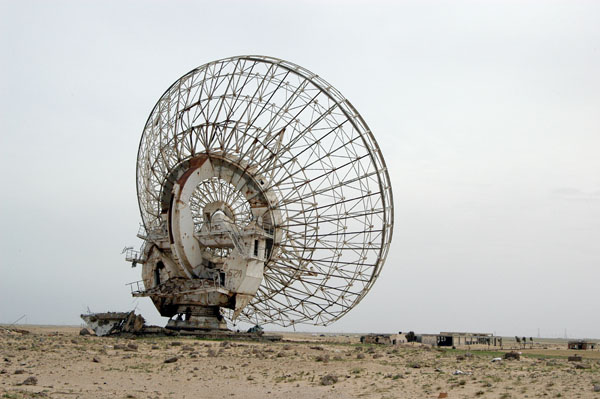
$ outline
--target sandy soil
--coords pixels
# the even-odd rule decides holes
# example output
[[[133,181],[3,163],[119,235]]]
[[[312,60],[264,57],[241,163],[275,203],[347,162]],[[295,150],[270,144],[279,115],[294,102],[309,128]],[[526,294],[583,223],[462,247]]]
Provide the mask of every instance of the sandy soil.
[[[447,394],[448,398],[600,398],[600,392],[594,392],[594,384],[600,389],[600,351],[569,351],[559,345],[543,344],[547,349],[540,347],[524,351],[521,360],[491,362],[494,357],[502,357],[503,353],[484,350],[451,350],[409,345],[398,347],[360,345],[356,335],[345,335],[320,337],[307,334],[284,334],[284,342],[266,343],[231,341],[206,341],[188,337],[116,338],[79,336],[79,327],[27,327],[29,334],[13,333],[0,328],[0,398],[9,398],[270,398],[440,398]],[[583,362],[569,362],[566,357],[575,353],[584,355]],[[23,385],[27,379],[33,385]]]

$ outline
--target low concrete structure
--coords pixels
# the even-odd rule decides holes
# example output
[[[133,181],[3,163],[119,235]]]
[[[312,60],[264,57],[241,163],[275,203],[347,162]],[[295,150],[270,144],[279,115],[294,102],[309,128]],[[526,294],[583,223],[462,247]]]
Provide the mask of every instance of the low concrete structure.
[[[597,344],[596,343],[584,340],[574,340],[568,342],[568,349],[581,350],[591,350],[595,349]]]
[[[407,343],[406,335],[402,333],[396,334],[370,334],[361,336],[360,343],[371,344],[394,345],[398,345],[402,343]]]
[[[448,347],[470,345],[481,345],[496,346],[502,344],[502,338],[493,336],[493,334],[489,333],[461,332],[441,332],[438,334],[421,334],[420,342],[424,344],[435,346],[444,346]]]

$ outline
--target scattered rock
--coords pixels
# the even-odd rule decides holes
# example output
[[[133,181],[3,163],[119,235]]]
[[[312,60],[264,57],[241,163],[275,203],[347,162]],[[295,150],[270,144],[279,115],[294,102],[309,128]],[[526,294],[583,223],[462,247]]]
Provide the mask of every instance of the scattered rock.
[[[580,362],[582,361],[582,357],[578,355],[572,355],[574,356],[569,356],[568,359],[569,362]]]
[[[448,393],[444,392],[440,392],[438,396],[438,399],[447,398],[448,398]]]
[[[596,385],[594,385],[593,390],[595,392],[600,392],[600,384]]]
[[[152,348],[153,350],[157,350],[161,348],[157,345],[153,345]]]
[[[25,370],[21,369],[17,369],[17,371],[16,369],[14,373],[15,375],[24,374],[25,372]]]
[[[32,376],[30,377],[29,377],[22,382],[21,385],[37,385],[38,381],[36,377]]]
[[[174,341],[170,343],[170,346],[180,346],[182,345],[181,342],[177,341]]]
[[[329,358],[329,354],[323,354],[325,355],[320,355],[315,358],[315,361],[318,362],[322,362],[326,363],[329,362],[330,356]]]
[[[132,350],[136,350],[138,349],[138,345],[134,343],[129,343],[127,346],[127,348]]]
[[[97,357],[93,357],[92,361],[95,363],[99,363],[101,362],[99,358]]]
[[[92,329],[88,328],[82,328],[79,333],[80,336],[84,336],[95,335],[95,333]]]
[[[319,350],[321,351],[324,350],[321,346],[310,346],[310,349]]]
[[[212,349],[208,349],[207,354],[207,356],[212,357],[216,357],[217,355],[216,351]]]
[[[585,363],[579,363],[575,365],[576,370],[577,369],[591,369],[591,364]]]
[[[320,380],[320,384],[325,386],[330,385],[332,385],[338,382],[338,378],[336,375],[328,374],[323,376],[322,376]]]
[[[230,342],[228,341],[224,341],[220,343],[220,346],[223,347],[228,347],[230,346]]]
[[[364,359],[365,357],[366,356],[362,353],[358,353],[357,355],[357,359]]]
[[[174,356],[176,357],[172,357],[164,360],[164,363],[172,363],[177,362],[178,358],[178,357]]]
[[[114,344],[113,347],[114,350],[125,350],[128,348],[125,345],[121,344]]]
[[[509,352],[505,353],[504,358],[506,360],[520,360],[520,354],[517,352],[512,351],[514,352]]]

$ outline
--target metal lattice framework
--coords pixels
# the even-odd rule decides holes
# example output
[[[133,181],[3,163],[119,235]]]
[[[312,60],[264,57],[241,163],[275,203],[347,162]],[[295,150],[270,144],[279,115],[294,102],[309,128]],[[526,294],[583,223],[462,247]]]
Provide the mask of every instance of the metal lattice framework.
[[[263,281],[254,299],[244,310],[240,318],[253,323],[275,323],[285,326],[301,323],[326,325],[340,318],[362,299],[378,277],[389,248],[393,230],[393,202],[390,181],[382,154],[368,126],[352,105],[331,85],[313,73],[290,62],[263,56],[239,56],[211,62],[189,72],[173,84],[159,100],[147,121],[139,148],[137,166],[137,184],[139,203],[144,225],[149,232],[161,229],[161,191],[171,172],[183,162],[200,154],[233,160],[277,196],[276,207],[282,214],[282,223],[273,227],[281,237],[266,263]],[[215,180],[200,188],[200,193],[213,190],[211,195],[224,201],[233,213],[248,214],[245,199],[235,192],[236,181]]]

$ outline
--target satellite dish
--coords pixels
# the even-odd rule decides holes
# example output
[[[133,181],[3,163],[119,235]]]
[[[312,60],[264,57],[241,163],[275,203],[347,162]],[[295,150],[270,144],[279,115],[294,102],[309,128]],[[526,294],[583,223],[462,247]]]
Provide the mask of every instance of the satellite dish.
[[[266,56],[239,56],[211,62],[191,71],[180,78],[162,95],[147,120],[139,147],[137,161],[137,193],[144,228],[139,235],[145,242],[135,261],[142,264],[143,289],[135,290],[134,296],[149,296],[162,316],[172,317],[167,327],[177,329],[225,329],[227,320],[240,320],[258,324],[272,323],[287,326],[303,323],[326,325],[340,318],[360,302],[378,277],[389,249],[393,226],[393,204],[390,180],[382,154],[369,128],[355,108],[331,85],[313,73],[293,63]]]

